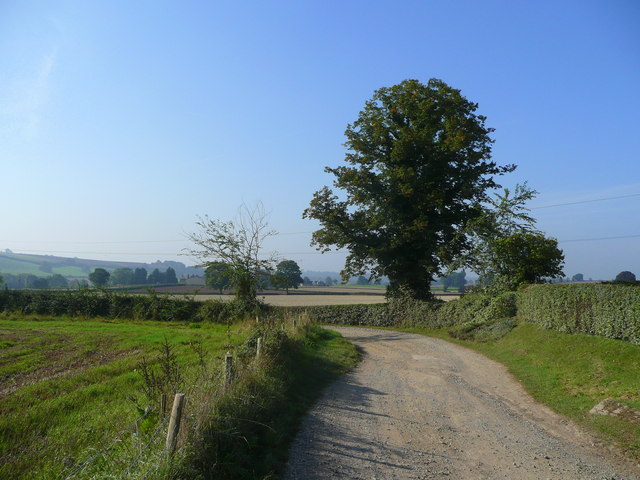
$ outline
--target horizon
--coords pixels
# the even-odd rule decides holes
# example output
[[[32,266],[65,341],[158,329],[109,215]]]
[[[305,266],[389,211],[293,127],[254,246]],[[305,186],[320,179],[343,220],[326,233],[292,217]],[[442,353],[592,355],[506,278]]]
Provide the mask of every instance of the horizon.
[[[500,164],[516,163],[517,171],[498,180],[509,189],[525,181],[540,194],[528,205],[542,232],[557,239],[565,254],[565,275],[606,280],[625,270],[640,273],[640,229],[636,221],[640,207],[640,148],[635,127],[640,101],[636,86],[640,84],[640,5],[636,2],[540,2],[521,6],[493,0],[480,5],[469,0],[450,5],[413,1],[397,4],[388,1],[302,4],[278,1],[248,5],[195,1],[177,5],[165,1],[147,5],[124,2],[82,4],[63,0],[52,2],[8,2],[0,6],[0,49],[4,74],[0,79],[0,137],[3,143],[3,186],[0,197],[5,208],[0,247],[18,253],[151,263],[157,260],[192,263],[196,260],[180,254],[200,214],[225,221],[233,219],[240,205],[262,202],[271,213],[270,226],[280,232],[264,245],[308,271],[341,271],[346,252],[319,253],[308,243],[317,223],[300,218],[315,191],[333,180],[322,169],[342,164],[344,132],[376,89],[408,79],[440,78],[477,104],[494,132],[493,160]]]

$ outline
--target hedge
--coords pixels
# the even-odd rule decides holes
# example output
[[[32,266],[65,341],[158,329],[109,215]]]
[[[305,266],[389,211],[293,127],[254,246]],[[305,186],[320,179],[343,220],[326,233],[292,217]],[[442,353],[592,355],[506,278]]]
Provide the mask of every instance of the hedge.
[[[640,344],[640,287],[628,285],[598,284],[561,285],[555,284],[532,285],[518,293],[517,305],[518,315],[522,320],[538,324],[545,328],[567,333],[583,333],[628,341],[635,344]]]
[[[281,311],[294,312],[307,312],[315,322],[322,324],[371,326],[374,327],[392,327],[396,326],[409,327],[441,328],[469,322],[480,318],[488,320],[494,318],[509,317],[515,315],[515,293],[509,293],[495,297],[477,294],[465,296],[459,299],[448,302],[438,301],[427,302],[410,299],[391,299],[387,304],[317,306],[305,307],[280,307]]]
[[[90,290],[67,291],[3,290],[0,294],[0,311],[45,315],[66,315],[92,317],[127,318],[168,321],[179,320],[200,320],[200,311],[203,307],[203,303],[187,299],[178,299],[163,295],[130,295]]]

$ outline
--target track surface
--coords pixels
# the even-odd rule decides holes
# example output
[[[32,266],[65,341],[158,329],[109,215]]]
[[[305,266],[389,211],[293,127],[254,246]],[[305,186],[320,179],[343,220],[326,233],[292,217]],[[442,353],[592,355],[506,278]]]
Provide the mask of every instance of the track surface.
[[[501,365],[479,354],[447,342],[418,335],[372,329],[334,328],[365,352],[364,360],[358,368],[332,385],[307,417],[292,448],[285,478],[290,480],[339,478],[348,479],[536,479],[595,479],[640,480],[640,468],[607,452],[573,424],[532,399]]]

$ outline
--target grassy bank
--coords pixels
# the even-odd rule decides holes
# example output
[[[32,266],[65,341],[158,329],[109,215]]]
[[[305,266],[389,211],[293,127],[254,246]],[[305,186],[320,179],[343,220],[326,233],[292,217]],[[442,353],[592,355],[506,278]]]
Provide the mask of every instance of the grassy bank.
[[[334,376],[354,366],[358,356],[352,346],[335,334],[314,328],[283,329],[277,325],[261,328],[260,333],[265,339],[265,354],[260,362],[254,361],[256,332],[254,322],[227,326],[207,322],[193,323],[86,319],[0,314],[0,479],[112,478],[169,478],[195,476],[214,478],[262,478],[282,468],[288,444],[304,411]],[[163,453],[167,419],[159,410],[159,393],[181,391],[187,394],[186,411],[176,454],[170,461]],[[222,355],[232,350],[237,364],[237,380],[230,391],[221,394]]]
[[[514,376],[536,400],[547,405],[557,412],[566,416],[595,433],[607,442],[618,445],[631,458],[640,459],[640,425],[619,418],[588,414],[589,410],[603,399],[610,397],[640,410],[640,347],[623,341],[581,334],[566,334],[544,329],[534,324],[521,323],[500,339],[484,342],[451,338],[447,329],[431,329],[413,328],[404,330],[441,338],[473,349],[505,365]]]

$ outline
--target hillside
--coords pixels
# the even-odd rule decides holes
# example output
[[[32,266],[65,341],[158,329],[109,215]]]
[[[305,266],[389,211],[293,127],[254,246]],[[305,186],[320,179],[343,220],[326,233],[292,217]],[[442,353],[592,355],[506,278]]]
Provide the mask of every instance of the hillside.
[[[199,268],[189,267],[180,262],[170,261],[159,261],[151,263],[94,260],[90,259],[73,258],[45,255],[17,254],[6,250],[0,254],[0,273],[13,274],[30,274],[43,277],[58,273],[68,278],[81,279],[87,278],[89,273],[98,267],[111,271],[117,268],[144,268],[149,272],[156,268],[164,272],[169,266],[175,270],[178,277],[190,275],[202,275],[203,271]]]

